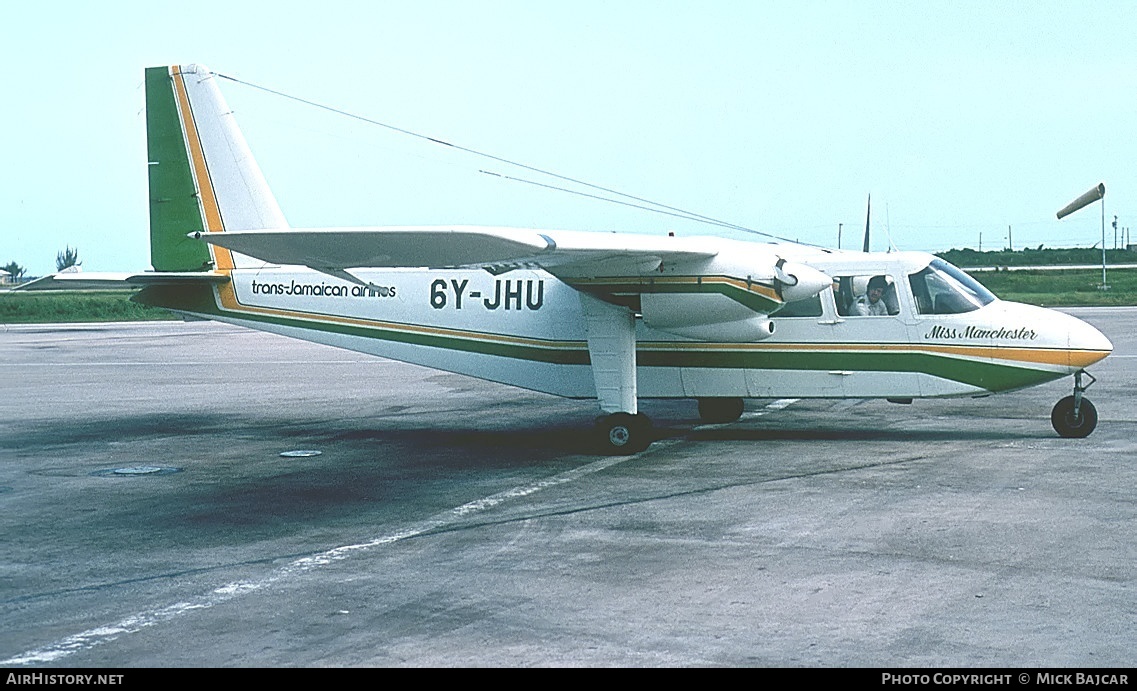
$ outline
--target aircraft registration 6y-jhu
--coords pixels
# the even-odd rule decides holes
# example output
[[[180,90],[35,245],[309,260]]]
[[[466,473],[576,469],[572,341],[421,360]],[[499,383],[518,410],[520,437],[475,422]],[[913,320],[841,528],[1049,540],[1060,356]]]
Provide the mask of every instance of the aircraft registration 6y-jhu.
[[[720,423],[739,418],[746,398],[881,398],[904,403],[916,398],[978,396],[1019,389],[1074,374],[1074,392],[1053,407],[1052,424],[1061,436],[1084,437],[1094,429],[1098,415],[1083,393],[1085,368],[1109,355],[1113,346],[1098,329],[1053,310],[1001,301],[961,270],[927,253],[834,251],[790,243],[745,242],[725,239],[462,226],[290,229],[218,89],[218,76],[199,65],[146,69],[152,271],[124,278],[144,287],[133,299],[154,306],[566,397],[599,401],[598,437],[610,453],[634,453],[652,442],[651,425],[637,409],[638,398],[696,398],[701,418]]]

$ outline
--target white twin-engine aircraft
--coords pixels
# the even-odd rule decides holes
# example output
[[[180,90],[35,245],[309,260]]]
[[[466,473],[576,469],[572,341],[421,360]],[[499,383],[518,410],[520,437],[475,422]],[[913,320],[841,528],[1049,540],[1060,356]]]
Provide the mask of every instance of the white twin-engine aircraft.
[[[1052,423],[1061,436],[1086,437],[1096,425],[1096,409],[1083,395],[1083,369],[1109,355],[1113,346],[1096,328],[1063,313],[999,300],[964,272],[932,255],[913,252],[874,253],[827,250],[787,243],[754,243],[715,238],[455,226],[293,229],[288,226],[217,87],[217,76],[198,65],[146,70],[152,271],[127,279],[146,286],[133,299],[176,311],[566,397],[597,399],[604,415],[598,420],[598,435],[610,453],[634,453],[653,441],[649,420],[636,409],[640,398],[695,398],[703,420],[725,423],[739,418],[746,398],[880,398],[907,403],[916,398],[978,396],[1030,386],[1074,374],[1074,392],[1054,406]]]

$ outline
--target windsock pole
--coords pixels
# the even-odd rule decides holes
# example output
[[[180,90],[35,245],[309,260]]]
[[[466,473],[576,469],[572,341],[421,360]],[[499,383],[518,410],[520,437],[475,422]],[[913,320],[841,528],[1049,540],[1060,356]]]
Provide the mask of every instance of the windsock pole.
[[[1106,278],[1106,254],[1105,231],[1105,218],[1104,201],[1105,187],[1104,183],[1100,183],[1080,196],[1065,207],[1056,213],[1058,220],[1098,200],[1102,200],[1101,209],[1101,220],[1102,238],[1101,242],[1102,254],[1102,282],[1100,290],[1109,290]]]

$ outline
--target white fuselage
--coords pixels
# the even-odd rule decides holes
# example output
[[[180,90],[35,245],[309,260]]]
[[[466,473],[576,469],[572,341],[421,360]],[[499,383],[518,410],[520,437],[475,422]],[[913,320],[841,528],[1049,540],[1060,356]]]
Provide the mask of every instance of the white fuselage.
[[[881,255],[835,255],[811,265],[836,277],[888,273],[895,278],[892,316],[862,316],[837,308],[838,289],[825,289],[802,316],[773,316],[775,334],[758,342],[720,343],[691,340],[652,329],[636,320],[638,397],[643,398],[723,397],[874,397],[907,398],[976,395],[1028,386],[1075,372],[1109,353],[1109,340],[1084,322],[1051,310],[998,301],[961,314],[921,314],[905,277],[920,266],[923,256],[898,255],[882,266]],[[220,312],[204,316],[308,340],[567,397],[590,398],[597,396],[586,339],[587,329],[579,291],[542,270],[515,270],[496,276],[482,270],[357,270],[367,287],[298,266],[233,270],[231,291],[217,290]]]

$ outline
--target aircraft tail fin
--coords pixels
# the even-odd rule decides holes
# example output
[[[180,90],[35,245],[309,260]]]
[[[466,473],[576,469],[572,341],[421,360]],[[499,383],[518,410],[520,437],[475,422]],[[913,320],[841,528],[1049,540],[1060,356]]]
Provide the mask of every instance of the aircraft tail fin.
[[[233,230],[279,229],[289,227],[217,85],[217,76],[201,65],[146,68],[145,74],[150,205],[151,259],[155,272],[226,270],[241,266],[262,264],[247,257],[188,238],[187,233]]]

